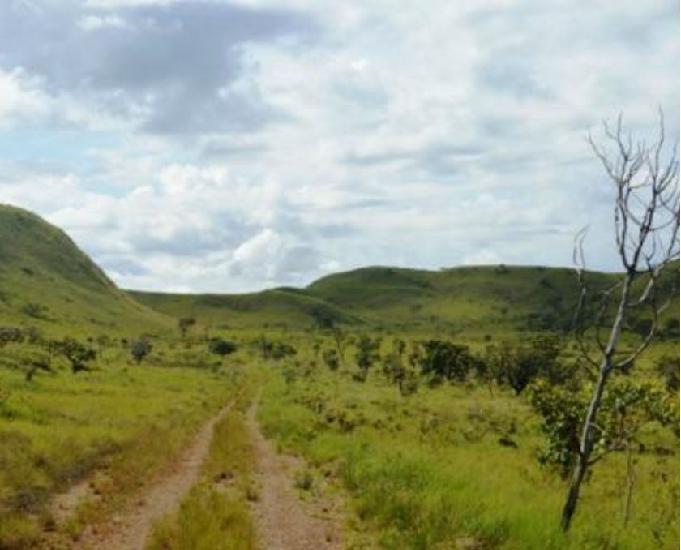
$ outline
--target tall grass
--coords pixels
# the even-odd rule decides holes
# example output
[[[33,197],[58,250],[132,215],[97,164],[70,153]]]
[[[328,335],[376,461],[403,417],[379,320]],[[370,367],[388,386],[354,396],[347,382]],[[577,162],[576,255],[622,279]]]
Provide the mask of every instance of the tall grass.
[[[635,516],[625,530],[622,521],[623,490],[625,466],[621,456],[615,455],[598,464],[584,494],[582,506],[571,533],[566,536],[557,527],[565,486],[556,474],[539,467],[535,453],[540,441],[534,416],[522,399],[497,391],[493,396],[481,388],[446,385],[435,389],[422,388],[416,395],[405,397],[376,377],[361,385],[348,377],[313,368],[306,376],[272,371],[264,392],[261,419],[267,432],[284,446],[301,453],[312,463],[323,469],[332,465],[352,497],[354,512],[362,529],[371,530],[384,547],[417,549],[448,548],[474,543],[484,548],[545,549],[619,548],[623,549],[672,548],[678,544],[678,456],[639,455]],[[675,448],[673,434],[650,433],[651,440]],[[514,440],[519,448],[508,448],[498,444],[502,434]]]

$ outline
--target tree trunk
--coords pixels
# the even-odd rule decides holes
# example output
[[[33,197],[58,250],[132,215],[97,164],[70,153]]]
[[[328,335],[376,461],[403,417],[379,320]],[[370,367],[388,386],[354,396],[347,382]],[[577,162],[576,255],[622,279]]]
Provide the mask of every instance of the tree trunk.
[[[594,445],[594,429],[604,390],[608,379],[613,369],[613,358],[618,345],[626,314],[626,305],[629,299],[630,286],[634,276],[633,272],[627,272],[617,312],[599,370],[599,374],[585,418],[579,445],[579,451],[576,464],[572,475],[568,492],[561,517],[561,526],[564,532],[569,530],[578,502],[582,483],[590,465],[590,461]]]

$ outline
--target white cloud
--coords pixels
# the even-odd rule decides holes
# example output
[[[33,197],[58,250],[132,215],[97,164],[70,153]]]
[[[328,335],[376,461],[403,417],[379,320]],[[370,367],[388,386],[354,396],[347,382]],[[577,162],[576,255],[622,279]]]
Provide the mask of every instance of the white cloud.
[[[273,0],[191,2],[152,0],[72,0],[56,15],[65,45],[54,58],[34,54],[34,44],[14,45],[10,28],[0,40],[0,127],[7,135],[29,127],[50,136],[66,125],[82,132],[80,154],[36,150],[28,167],[23,156],[3,153],[10,169],[0,176],[0,199],[32,207],[66,228],[125,286],[236,291],[276,284],[302,284],[325,272],[368,264],[395,264],[436,268],[464,263],[569,263],[573,232],[589,222],[593,227],[589,244],[596,267],[612,268],[609,190],[583,139],[587,130],[622,109],[634,128],[646,130],[659,102],[667,110],[671,133],[678,133],[678,15],[666,0],[634,3],[601,0],[577,7],[576,1],[517,3],[503,0],[469,3],[429,0],[421,3]],[[193,16],[216,26],[191,36],[178,30]],[[254,26],[250,36],[247,25],[229,26],[236,15]],[[134,47],[127,49],[130,29],[136,29]],[[92,138],[110,132],[116,139],[99,141]],[[220,50],[228,56],[214,63]]]
[[[126,26],[126,22],[123,18],[116,15],[84,15],[77,21],[77,25],[84,30],[89,31],[96,31],[96,30],[108,27],[117,27],[121,28]]]
[[[5,129],[27,121],[31,121],[48,113],[49,107],[49,99],[42,93],[39,78],[29,76],[22,68],[18,67],[8,71],[0,70],[0,129]]]

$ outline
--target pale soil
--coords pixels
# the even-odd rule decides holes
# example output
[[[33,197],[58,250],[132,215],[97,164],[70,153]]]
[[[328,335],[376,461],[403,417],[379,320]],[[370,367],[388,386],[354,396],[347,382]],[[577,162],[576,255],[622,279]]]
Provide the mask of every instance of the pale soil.
[[[318,496],[310,502],[303,502],[299,497],[294,482],[296,472],[301,470],[304,465],[303,461],[294,457],[277,454],[270,441],[265,438],[261,432],[255,416],[257,405],[255,401],[249,411],[247,421],[256,458],[254,478],[258,486],[258,497],[253,504],[253,513],[260,547],[265,550],[333,550],[343,548],[338,506],[331,498]]]
[[[154,524],[165,515],[175,512],[184,496],[198,480],[201,466],[210,449],[214,426],[224,417],[231,405],[228,405],[201,427],[190,446],[186,448],[173,464],[170,471],[144,489],[144,493],[132,500],[128,508],[105,525],[88,527],[75,544],[76,548],[107,550],[142,550]],[[55,498],[52,508],[52,514],[58,524],[66,520],[85,499],[95,497],[87,481],[74,486],[66,493]]]

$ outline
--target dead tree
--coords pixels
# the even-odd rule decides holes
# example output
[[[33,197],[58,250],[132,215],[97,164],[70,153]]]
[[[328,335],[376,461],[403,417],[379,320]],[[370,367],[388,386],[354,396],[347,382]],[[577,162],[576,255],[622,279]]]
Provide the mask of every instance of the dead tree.
[[[659,111],[659,135],[650,143],[633,141],[632,135],[623,131],[621,114],[614,129],[604,122],[605,143],[611,145],[610,149],[597,144],[589,134],[589,144],[615,187],[614,222],[617,249],[624,271],[612,287],[594,293],[587,282],[583,249],[584,229],[577,236],[574,255],[580,287],[580,293],[574,321],[577,340],[584,357],[593,368],[594,388],[580,431],[579,449],[562,514],[561,527],[568,531],[578,503],[581,486],[589,469],[598,459],[593,450],[599,438],[598,413],[609,378],[613,373],[630,369],[639,355],[648,347],[655,335],[661,313],[670,304],[671,292],[660,284],[664,269],[679,258],[679,186],[678,141],[669,152],[665,151],[665,129],[663,112]],[[623,353],[620,340],[628,319],[647,309],[651,326],[634,349]],[[585,342],[586,335],[595,339],[595,353]],[[587,306],[595,302],[597,307],[589,312]],[[603,326],[607,327],[607,338],[601,335]]]

